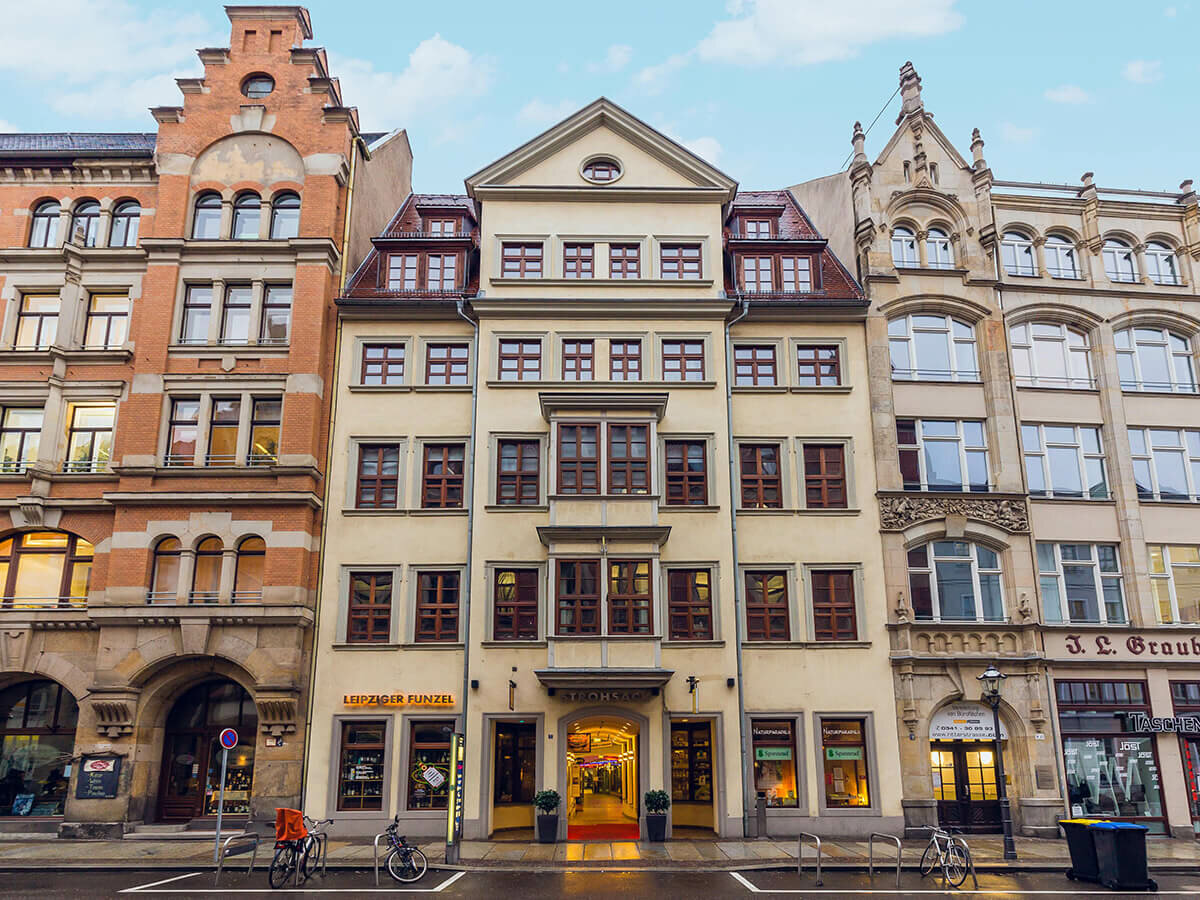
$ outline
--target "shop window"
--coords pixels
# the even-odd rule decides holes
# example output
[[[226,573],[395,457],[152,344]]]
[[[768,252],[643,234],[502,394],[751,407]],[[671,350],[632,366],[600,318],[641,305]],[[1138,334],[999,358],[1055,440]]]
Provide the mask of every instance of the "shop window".
[[[610,634],[650,634],[652,630],[652,594],[650,584],[651,563],[647,560],[618,560],[609,562],[610,575],[608,597],[609,624],[608,630]]]
[[[612,340],[610,344],[610,377],[612,381],[641,381],[641,340]]]
[[[448,804],[451,758],[451,738],[454,728],[453,721],[412,722],[410,734],[409,759],[406,792],[408,810],[446,809]],[[426,771],[431,768],[442,776],[436,788],[427,778]]]
[[[1161,624],[1200,624],[1200,547],[1192,545],[1148,545],[1151,587]]]
[[[418,642],[455,642],[459,640],[459,598],[460,576],[458,572],[421,572],[418,578],[414,639]]]
[[[671,722],[671,768],[673,801],[713,803],[713,767],[711,726],[709,722],[697,723]]]
[[[538,595],[539,573],[537,569],[496,569],[494,580],[494,599],[493,640],[536,640],[538,636]]]
[[[558,560],[555,596],[556,614],[556,624],[555,633],[562,635],[596,635],[600,633],[599,607],[600,603],[600,563],[596,560]]]
[[[342,722],[337,798],[337,810],[342,811],[377,811],[382,809],[385,762],[384,758],[385,750],[386,722],[382,721]]]
[[[14,535],[0,542],[0,580],[4,593],[0,599],[0,609],[26,609],[56,607],[83,607],[87,602],[93,558],[93,546],[81,537],[64,532],[40,531]]]
[[[496,734],[494,786],[494,803],[531,803],[535,792],[536,758],[536,726],[532,724],[512,723],[496,723]]]
[[[708,569],[673,569],[668,574],[668,625],[671,640],[711,640],[713,636],[711,574]]]
[[[351,573],[346,640],[350,643],[385,643],[390,640],[393,582],[392,573],[367,572],[363,573]]]
[[[69,781],[65,768],[71,761],[74,751],[78,706],[73,696],[58,684],[49,680],[25,681],[0,691],[0,816],[63,816]]]
[[[798,791],[795,724],[793,720],[775,720],[751,719],[751,728],[753,756],[754,786],[757,795],[765,798],[768,807],[782,807],[799,808]]]
[[[609,424],[608,429],[608,490],[610,494],[646,494],[649,490],[649,447],[648,443],[649,427],[642,425],[625,425]]]
[[[540,441],[502,440],[498,444],[497,505],[537,505],[540,500]]]
[[[822,752],[825,786],[825,808],[832,809],[869,807],[871,803],[867,754],[865,721],[860,719],[834,720],[826,719],[821,721],[822,737]]]
[[[665,445],[666,469],[666,493],[665,504],[670,505],[706,505],[708,501],[707,494],[707,461],[706,446],[703,440],[689,441],[667,441]]]
[[[787,574],[783,572],[746,572],[745,577],[746,594],[745,598],[747,625],[747,641],[785,641],[790,638],[789,619],[789,599],[787,585]]]

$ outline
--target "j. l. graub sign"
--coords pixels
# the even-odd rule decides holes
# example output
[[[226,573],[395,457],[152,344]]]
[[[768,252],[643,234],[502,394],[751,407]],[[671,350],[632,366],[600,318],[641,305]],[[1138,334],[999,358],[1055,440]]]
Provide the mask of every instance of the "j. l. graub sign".
[[[442,694],[426,693],[372,693],[350,694],[344,695],[343,701],[345,706],[377,706],[381,707],[394,706],[453,706],[455,702],[454,695],[449,693]]]
[[[1153,639],[1137,633],[1122,636],[1118,634],[1055,633],[1047,632],[1045,637],[1049,654],[1057,658],[1098,658],[1132,660],[1161,659],[1200,659],[1200,636],[1193,635],[1165,636],[1160,633],[1156,634]]]

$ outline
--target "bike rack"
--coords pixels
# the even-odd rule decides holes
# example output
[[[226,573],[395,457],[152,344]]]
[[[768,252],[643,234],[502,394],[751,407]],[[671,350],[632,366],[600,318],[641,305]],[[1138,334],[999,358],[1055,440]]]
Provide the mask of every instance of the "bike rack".
[[[259,834],[243,833],[230,835],[224,842],[218,856],[217,867],[214,882],[214,886],[218,885],[224,862],[227,857],[244,854],[250,851],[251,859],[246,874],[252,874],[256,859],[260,838]],[[230,845],[236,841],[241,842],[231,850]]]
[[[876,838],[894,843],[897,849],[896,866],[896,886],[899,890],[901,879],[902,843],[899,838],[890,834],[874,832],[870,834],[868,844],[869,853],[868,862],[868,871],[869,877],[873,878],[873,843]]]
[[[379,885],[379,863],[378,848],[380,840],[387,837],[387,833],[383,832],[376,835],[373,841],[374,871],[374,883],[377,888]]]
[[[321,832],[314,835],[318,842],[321,862],[321,875],[323,879],[327,874],[328,842],[328,834]]]
[[[802,877],[803,871],[803,846],[806,838],[814,842],[817,854],[816,861],[816,886],[822,886],[823,882],[821,874],[822,870],[822,845],[821,838],[815,834],[804,832],[800,832],[798,836],[797,857],[797,874]]]
[[[974,864],[974,858],[965,840],[959,838],[967,849],[969,872],[973,881],[974,890],[979,891],[979,886]],[[944,867],[942,869],[942,885],[944,889],[948,885]]]

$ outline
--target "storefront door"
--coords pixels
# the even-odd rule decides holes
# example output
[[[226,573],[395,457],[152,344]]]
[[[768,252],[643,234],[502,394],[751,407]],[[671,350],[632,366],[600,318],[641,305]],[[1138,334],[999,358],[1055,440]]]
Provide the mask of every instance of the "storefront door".
[[[73,755],[78,708],[72,695],[54,681],[39,680],[23,682],[0,691],[0,817],[16,816],[21,817],[62,816],[67,794],[69,770]]]
[[[938,806],[939,823],[973,833],[989,833],[1001,831],[1001,824],[995,764],[995,742],[933,741],[931,745],[931,759],[934,793]]]

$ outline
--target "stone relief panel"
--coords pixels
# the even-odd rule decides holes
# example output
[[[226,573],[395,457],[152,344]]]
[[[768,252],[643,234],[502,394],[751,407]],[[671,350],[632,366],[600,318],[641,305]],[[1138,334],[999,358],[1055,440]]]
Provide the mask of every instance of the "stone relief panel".
[[[996,498],[977,496],[925,496],[908,493],[879,494],[881,529],[887,531],[902,531],[911,526],[922,522],[954,516],[960,516],[998,527],[1010,533],[1027,533],[1029,529],[1028,509],[1025,499],[1012,497]]]

